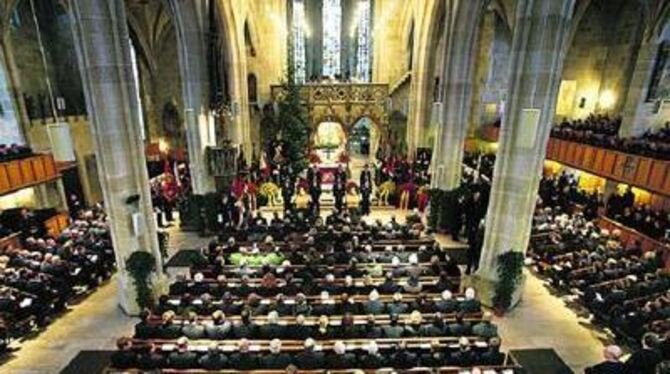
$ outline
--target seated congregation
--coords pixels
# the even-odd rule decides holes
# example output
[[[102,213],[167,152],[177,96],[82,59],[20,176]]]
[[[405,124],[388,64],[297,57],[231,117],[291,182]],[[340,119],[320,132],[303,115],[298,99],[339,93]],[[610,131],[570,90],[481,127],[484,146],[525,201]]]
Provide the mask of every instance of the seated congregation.
[[[277,224],[284,232],[285,241],[276,241],[270,236],[261,237],[260,241],[248,240],[246,231],[222,238],[202,250],[202,256],[190,269],[191,277],[178,277],[153,310],[144,311],[132,337],[121,337],[118,342],[118,349],[111,358],[112,371],[161,369],[165,372],[193,369],[197,372],[223,370],[332,370],[389,368],[402,369],[426,367],[455,372],[462,368],[475,368],[486,373],[512,373],[516,368],[499,349],[501,341],[490,315],[482,310],[473,288],[468,288],[460,294],[460,268],[423,229],[394,223],[315,225],[306,231],[290,224],[298,215],[290,215]],[[262,229],[269,231],[273,224],[261,224]]]
[[[22,337],[36,328],[43,327],[52,321],[54,316],[66,310],[68,306],[93,290],[113,274],[115,260],[105,214],[100,205],[90,209],[80,210],[69,227],[64,230],[56,237],[49,235],[41,224],[37,224],[28,214],[23,214],[13,228],[25,230],[8,233],[19,235],[3,246],[0,256],[0,332],[5,350],[12,339]]]

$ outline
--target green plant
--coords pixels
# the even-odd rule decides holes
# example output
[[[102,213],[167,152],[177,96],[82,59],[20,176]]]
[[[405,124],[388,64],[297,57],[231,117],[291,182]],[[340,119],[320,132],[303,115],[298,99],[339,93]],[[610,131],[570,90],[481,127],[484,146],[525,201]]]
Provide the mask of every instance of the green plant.
[[[309,130],[305,111],[300,98],[300,86],[295,83],[295,70],[292,59],[292,53],[289,53],[289,60],[286,78],[282,83],[283,96],[282,94],[277,101],[278,111],[276,123],[281,126],[282,138],[285,142],[285,147],[286,163],[291,166],[294,173],[298,174],[307,167],[307,157],[306,153],[309,139]]]
[[[150,276],[156,269],[156,262],[155,258],[151,253],[143,251],[135,251],[126,259],[126,268],[130,275],[133,279],[137,294],[136,299],[138,305],[141,309],[154,307],[154,296],[152,290]]]
[[[495,294],[493,300],[494,307],[506,310],[511,306],[512,298],[520,283],[522,278],[522,272],[524,260],[524,255],[520,252],[511,250],[501,254],[497,258],[497,270],[498,280],[495,286]]]

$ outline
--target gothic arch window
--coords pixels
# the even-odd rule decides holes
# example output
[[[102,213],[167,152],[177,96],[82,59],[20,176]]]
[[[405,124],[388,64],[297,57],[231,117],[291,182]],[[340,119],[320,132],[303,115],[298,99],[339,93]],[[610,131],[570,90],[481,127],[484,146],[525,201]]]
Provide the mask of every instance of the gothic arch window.
[[[305,8],[303,0],[293,0],[292,7],[292,48],[293,46],[292,56],[294,71],[294,79],[295,83],[301,84],[305,82],[306,72],[306,56],[305,52],[306,26]]]
[[[252,73],[247,76],[248,96],[250,104],[251,103],[255,103],[258,101],[257,92],[257,80],[256,75]]]
[[[323,70],[322,72],[324,76],[335,76],[340,75],[341,71],[340,53],[341,49],[341,25],[342,11],[341,0],[324,0],[322,9],[323,19]]]
[[[371,46],[372,42],[371,31],[371,13],[370,0],[362,0],[358,2],[357,15],[357,40],[356,63],[356,75],[359,80],[365,82],[369,82],[371,78],[370,76],[371,58]]]
[[[412,70],[413,66],[413,57],[414,37],[414,33],[415,29],[414,25],[414,21],[412,19],[412,22],[410,26],[410,30],[409,35],[407,42],[408,64],[408,69],[406,70]]]
[[[248,20],[246,20],[244,26],[244,37],[246,50],[248,55],[255,57],[256,55],[255,47],[253,44],[253,42],[249,25]]]

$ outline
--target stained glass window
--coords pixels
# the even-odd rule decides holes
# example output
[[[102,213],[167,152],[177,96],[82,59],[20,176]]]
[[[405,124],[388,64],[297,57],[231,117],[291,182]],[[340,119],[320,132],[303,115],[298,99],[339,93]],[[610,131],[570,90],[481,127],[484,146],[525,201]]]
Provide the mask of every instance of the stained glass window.
[[[357,5],[357,9],[356,14],[358,18],[357,21],[357,54],[356,75],[358,79],[363,82],[370,82],[370,70],[371,62],[370,58],[371,44],[371,19],[370,0],[360,0]]]
[[[332,76],[339,75],[341,70],[340,60],[341,40],[341,23],[342,9],[340,0],[324,0],[322,9],[323,19],[323,75],[328,76]]]
[[[294,74],[294,79],[296,83],[301,84],[305,82],[306,74],[306,58],[305,51],[306,25],[304,4],[303,0],[293,0],[292,23],[293,50]]]

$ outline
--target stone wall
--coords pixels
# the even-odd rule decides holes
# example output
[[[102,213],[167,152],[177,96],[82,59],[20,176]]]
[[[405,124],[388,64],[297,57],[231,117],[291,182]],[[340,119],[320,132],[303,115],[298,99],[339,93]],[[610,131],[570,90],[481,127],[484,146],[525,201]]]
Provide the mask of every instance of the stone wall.
[[[566,113],[568,117],[582,118],[593,112],[620,113],[626,96],[640,42],[642,30],[640,8],[633,2],[614,1],[606,3],[593,5],[587,10],[575,32],[572,44],[566,56],[562,81],[576,81],[576,88],[572,102],[571,110]]]
[[[71,116],[61,119],[69,124],[70,130],[70,134],[76,158],[78,171],[87,204],[102,201],[102,193],[100,187],[95,160],[95,145],[93,144],[90,124],[86,116]],[[38,120],[32,121],[29,127],[27,135],[29,142],[35,151],[42,152],[47,152],[51,150],[51,145],[48,134],[47,127],[47,123],[53,123],[53,118],[48,118],[44,121]]]

